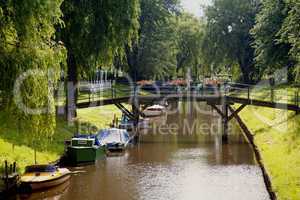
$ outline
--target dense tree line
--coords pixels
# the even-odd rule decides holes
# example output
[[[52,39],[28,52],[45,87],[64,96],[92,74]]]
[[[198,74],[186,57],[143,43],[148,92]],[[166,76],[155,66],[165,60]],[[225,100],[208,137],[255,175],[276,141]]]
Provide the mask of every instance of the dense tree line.
[[[73,91],[80,77],[86,77],[94,72],[99,68],[107,67],[120,69],[129,73],[134,80],[149,79],[169,79],[183,76],[189,68],[197,79],[200,71],[213,73],[231,70],[237,72],[235,78],[247,83],[253,83],[284,67],[288,69],[290,82],[298,81],[300,70],[300,5],[299,0],[214,0],[205,10],[205,16],[201,18],[185,13],[180,5],[180,0],[24,0],[0,0],[0,91],[1,111],[8,112],[7,117],[13,123],[19,123],[25,128],[38,135],[45,134],[51,135],[55,126],[53,91],[49,91],[49,85],[55,86],[60,77],[61,71],[66,72],[66,80],[72,83],[68,89],[68,95],[74,108]],[[24,79],[19,92],[23,106],[31,108],[47,107],[47,111],[42,114],[34,115],[20,110],[14,98],[17,78],[31,69],[31,75]],[[45,73],[39,73],[35,70],[41,70]]]
[[[241,72],[240,80],[247,83],[253,83],[272,74],[278,69],[287,68],[289,81],[295,83],[298,79],[299,69],[300,19],[300,6],[299,1],[295,0],[288,1],[282,0],[214,0],[211,5],[206,8],[206,26],[205,30],[206,34],[203,38],[203,51],[208,64],[217,68],[238,66]]]

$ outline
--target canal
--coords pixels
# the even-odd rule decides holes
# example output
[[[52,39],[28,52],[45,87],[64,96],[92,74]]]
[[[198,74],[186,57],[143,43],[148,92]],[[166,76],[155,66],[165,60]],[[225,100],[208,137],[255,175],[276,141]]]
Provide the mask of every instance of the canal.
[[[230,144],[222,144],[220,133],[219,118],[208,106],[200,104],[190,105],[180,103],[177,110],[166,116],[152,119],[152,128],[141,131],[140,144],[127,150],[124,155],[117,155],[100,160],[95,165],[82,167],[71,168],[78,173],[72,177],[70,182],[45,193],[32,194],[29,199],[41,199],[92,200],[98,199],[111,200],[194,200],[265,200],[269,199],[260,168],[257,165],[252,151],[235,124],[230,125]]]

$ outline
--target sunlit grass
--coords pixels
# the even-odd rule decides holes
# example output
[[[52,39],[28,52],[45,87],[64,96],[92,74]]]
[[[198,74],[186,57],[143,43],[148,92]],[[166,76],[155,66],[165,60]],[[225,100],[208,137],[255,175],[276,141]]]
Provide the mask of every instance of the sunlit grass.
[[[0,168],[2,168],[5,160],[9,161],[11,163],[16,161],[20,171],[23,171],[25,166],[34,164],[34,151],[26,137],[30,136],[26,130],[19,131],[16,127],[11,126],[1,122],[0,128]],[[43,141],[38,141],[37,154],[37,162],[40,164],[46,164],[58,160],[64,151],[64,141],[69,138],[74,134],[75,130],[74,126],[69,126],[63,119],[59,118],[57,121],[57,126],[54,134],[52,138],[43,138]],[[1,121],[3,122],[3,117],[1,117]]]
[[[96,126],[97,126],[98,129],[108,128],[114,118],[115,117],[119,119],[121,118],[122,114],[120,110],[114,105],[109,105],[107,106],[98,107],[94,108],[78,109],[77,114],[78,112],[78,118],[80,122],[87,122],[91,123]],[[130,108],[128,107],[130,106],[126,105],[127,108]]]
[[[275,192],[276,192],[279,200],[297,200],[300,196],[300,116],[295,116],[295,112],[291,112],[267,108],[248,106],[240,114],[240,115],[251,131],[255,136],[255,142],[259,148],[262,155],[263,161],[271,177]],[[291,94],[296,90],[293,88],[287,88],[281,87],[279,91]]]

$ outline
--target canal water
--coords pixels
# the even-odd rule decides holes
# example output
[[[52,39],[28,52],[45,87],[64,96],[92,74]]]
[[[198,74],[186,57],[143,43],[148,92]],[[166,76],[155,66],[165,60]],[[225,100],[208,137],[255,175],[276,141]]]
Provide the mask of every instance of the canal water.
[[[93,166],[71,168],[78,173],[72,177],[70,182],[46,192],[33,194],[29,199],[97,200],[210,200],[268,200],[269,196],[266,190],[261,171],[255,161],[253,153],[240,131],[234,123],[230,125],[230,144],[222,144],[221,138],[220,119],[209,107],[202,104],[190,105],[181,103],[175,106],[176,110],[165,116],[151,119],[152,128],[141,131],[140,144],[129,149],[122,155],[117,155],[100,160]]]

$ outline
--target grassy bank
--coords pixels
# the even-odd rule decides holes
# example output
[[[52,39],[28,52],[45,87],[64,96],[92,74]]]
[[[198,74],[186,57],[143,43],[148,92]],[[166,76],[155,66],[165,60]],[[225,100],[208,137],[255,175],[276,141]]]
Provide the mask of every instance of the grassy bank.
[[[0,164],[1,168],[5,160],[9,161],[11,163],[15,161],[17,162],[19,170],[23,171],[25,166],[28,165],[34,164],[34,150],[30,146],[30,142],[27,140],[26,135],[29,134],[26,130],[19,131],[16,127],[14,127],[1,123],[0,128]],[[66,122],[62,119],[57,119],[57,126],[54,134],[52,138],[45,138],[42,142],[44,145],[39,146],[37,149],[37,161],[39,164],[43,164],[56,161],[61,155],[64,151],[64,141],[72,136],[74,132],[75,128],[74,126],[68,126]],[[2,122],[6,119],[1,118],[1,122]]]
[[[249,106],[241,112],[240,115],[254,136],[256,145],[259,147],[265,166],[270,176],[275,192],[280,200],[297,200],[300,196],[300,115],[296,116],[294,112],[290,112],[260,107]],[[283,92],[287,88],[282,88]]]
[[[4,162],[6,160],[11,163],[15,161],[17,162],[19,170],[22,172],[25,166],[29,165],[34,164],[34,150],[30,147],[29,143],[26,139],[26,134],[29,134],[25,131],[20,131],[15,127],[10,126],[5,123],[5,116],[0,114],[0,172]],[[51,139],[45,138],[45,141],[41,142],[47,145],[40,146],[37,150],[37,160],[39,164],[44,164],[55,161],[60,158],[64,151],[64,141],[72,137],[76,130],[75,125],[69,125],[63,118],[57,118],[57,126],[54,134]],[[78,110],[78,118],[79,122],[83,124],[81,128],[83,132],[87,132],[87,126],[84,124],[88,124],[98,128],[95,130],[108,127],[112,120],[115,114],[120,118],[121,112],[114,106],[103,106],[105,107],[82,109]]]
[[[92,108],[81,109],[77,110],[78,117],[79,121],[83,123],[85,122],[90,123],[96,126],[98,130],[99,129],[102,129],[108,127],[112,121],[115,115],[118,119],[120,119],[122,114],[120,110],[114,105],[111,105],[107,106]]]

